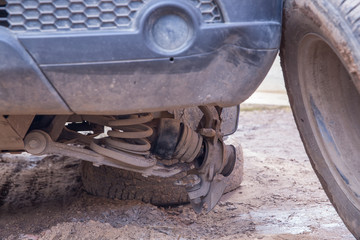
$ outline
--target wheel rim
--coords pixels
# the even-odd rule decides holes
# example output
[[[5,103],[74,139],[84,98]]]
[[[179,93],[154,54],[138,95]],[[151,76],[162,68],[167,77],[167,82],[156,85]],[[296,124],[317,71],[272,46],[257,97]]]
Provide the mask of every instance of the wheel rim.
[[[336,53],[324,39],[318,35],[314,34],[308,34],[301,40],[298,51],[298,63],[300,87],[311,129],[321,153],[327,165],[339,186],[356,208],[360,209],[360,130],[359,126],[360,114],[360,95],[354,84],[348,71]]]

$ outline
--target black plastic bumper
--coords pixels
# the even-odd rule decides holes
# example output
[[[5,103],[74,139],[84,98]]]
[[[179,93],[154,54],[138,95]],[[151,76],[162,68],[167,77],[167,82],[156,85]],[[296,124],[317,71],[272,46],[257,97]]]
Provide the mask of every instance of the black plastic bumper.
[[[117,31],[47,32],[23,32],[15,33],[4,28],[0,30],[0,49],[3,54],[0,55],[0,85],[0,113],[5,114],[67,114],[72,112],[79,114],[119,114],[155,111],[190,106],[213,104],[224,106],[236,105],[248,98],[255,90],[268,72],[278,51],[281,35],[282,0],[218,0],[217,3],[222,12],[224,23],[205,24],[201,20],[201,16],[187,0],[179,1],[154,0],[148,2],[138,15],[135,26],[130,29]]]

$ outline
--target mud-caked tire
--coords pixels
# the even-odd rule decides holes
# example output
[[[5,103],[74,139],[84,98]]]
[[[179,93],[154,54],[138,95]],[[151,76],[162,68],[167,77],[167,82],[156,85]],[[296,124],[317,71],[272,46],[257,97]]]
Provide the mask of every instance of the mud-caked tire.
[[[138,200],[160,206],[184,204],[189,202],[188,196],[184,187],[174,185],[175,181],[185,176],[187,173],[180,173],[174,176],[168,178],[154,177],[155,176],[145,177],[141,175],[141,174],[107,166],[94,167],[90,162],[83,161],[81,164],[81,171],[83,186],[86,192],[93,195],[114,199],[127,200]],[[232,173],[226,180],[227,182],[226,193],[234,190],[240,186],[243,178],[243,155],[240,143],[236,148],[236,152],[237,158],[235,167]]]
[[[288,95],[296,122],[305,147],[314,169],[326,193],[343,221],[356,238],[360,240],[360,106],[360,0],[286,0],[284,5],[283,32],[281,51],[281,59]]]

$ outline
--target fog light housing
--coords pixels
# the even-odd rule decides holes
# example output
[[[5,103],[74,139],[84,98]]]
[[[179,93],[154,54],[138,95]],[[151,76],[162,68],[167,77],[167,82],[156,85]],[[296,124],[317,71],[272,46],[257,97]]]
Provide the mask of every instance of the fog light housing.
[[[148,16],[145,20],[145,26],[144,30],[147,44],[152,51],[168,56],[173,56],[181,53],[185,51],[193,44],[198,24],[196,12],[192,10],[193,6],[181,3],[164,4],[159,6],[153,6],[149,12]]]

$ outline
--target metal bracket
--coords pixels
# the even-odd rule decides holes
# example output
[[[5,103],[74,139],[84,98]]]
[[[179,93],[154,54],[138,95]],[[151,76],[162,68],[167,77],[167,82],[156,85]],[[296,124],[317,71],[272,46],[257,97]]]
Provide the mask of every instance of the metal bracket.
[[[198,184],[187,189],[190,200],[193,207],[196,212],[201,212],[205,203],[207,206],[207,212],[214,208],[224,192],[226,185],[225,178],[232,172],[236,159],[235,148],[232,146],[226,146],[222,139],[222,135],[220,131],[221,120],[219,116],[221,112],[219,109],[204,106],[199,108],[204,114],[204,120],[203,127],[198,131],[204,138],[205,150],[205,154],[200,162],[194,164],[198,166],[190,173],[197,175],[201,180]]]

